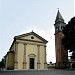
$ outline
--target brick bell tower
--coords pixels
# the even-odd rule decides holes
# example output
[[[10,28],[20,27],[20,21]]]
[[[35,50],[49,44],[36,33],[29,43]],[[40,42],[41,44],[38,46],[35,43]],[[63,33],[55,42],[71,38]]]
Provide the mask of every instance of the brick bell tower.
[[[55,25],[55,44],[56,58],[56,68],[61,69],[67,68],[68,57],[68,53],[65,49],[64,51],[64,48],[62,44],[62,39],[63,35],[62,31],[63,27],[67,24],[64,22],[64,20],[59,11],[60,10],[58,10],[55,22],[54,27]]]

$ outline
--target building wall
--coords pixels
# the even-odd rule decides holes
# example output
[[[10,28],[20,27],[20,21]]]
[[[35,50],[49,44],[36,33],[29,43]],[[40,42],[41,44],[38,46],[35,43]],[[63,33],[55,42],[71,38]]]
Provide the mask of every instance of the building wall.
[[[47,44],[43,43],[43,41],[38,38],[37,37],[33,35],[28,35],[30,36],[24,36],[26,37],[23,36],[19,39],[14,40],[10,48],[10,50],[7,54],[6,61],[6,68],[8,68],[12,67],[16,70],[17,69],[19,70],[24,69],[28,69],[26,70],[30,69],[30,58],[34,58],[34,69],[47,69],[46,65],[47,67],[46,58],[46,45]],[[10,52],[13,51],[13,53]],[[33,37],[35,38],[30,38]]]
[[[7,56],[6,57],[6,69],[12,70],[13,68],[14,70],[14,52],[8,52]]]
[[[44,57],[44,46],[40,46],[40,60],[41,66],[40,64],[40,69],[44,69],[45,58]]]
[[[55,37],[55,42],[56,54],[56,62],[62,62],[63,61],[62,58],[62,52],[63,50],[62,43],[61,39],[62,41],[62,32],[60,32],[56,34]]]
[[[35,69],[37,69],[37,46],[35,45],[31,45],[27,44],[26,49],[26,59],[27,65],[27,69],[29,69],[29,58],[35,58]],[[33,54],[36,56],[32,56],[32,57],[28,55]]]
[[[34,58],[35,61],[34,69],[46,69],[44,68],[44,63],[46,63],[45,59],[46,60],[46,55],[45,55],[46,53],[44,53],[45,52],[45,46],[46,46],[46,44],[40,43],[39,42],[30,42],[30,41],[17,40],[16,42],[18,42],[18,44],[17,44],[18,46],[17,46],[18,51],[17,51],[18,53],[17,53],[17,61],[18,63],[17,63],[17,69],[29,69],[29,58]],[[38,68],[38,46],[39,46],[39,60],[41,61],[39,62],[40,63],[40,68]],[[23,68],[24,67],[23,62],[25,61],[26,64],[26,68]],[[26,49],[26,56],[24,56],[24,50]],[[25,49],[24,49],[24,45],[25,45]],[[15,54],[16,54],[16,53]],[[34,55],[34,56],[33,55]],[[25,58],[26,58],[26,59]],[[24,59],[25,59],[25,60]]]
[[[65,49],[64,51],[64,48],[62,44],[62,40],[63,34],[64,33],[60,32],[56,34],[55,37],[55,42],[56,54],[56,68],[65,68],[65,65],[68,61],[68,53]]]
[[[23,69],[23,63],[24,51],[24,45],[20,43],[18,45],[18,57],[17,55],[18,59],[17,57],[18,63],[18,69]]]

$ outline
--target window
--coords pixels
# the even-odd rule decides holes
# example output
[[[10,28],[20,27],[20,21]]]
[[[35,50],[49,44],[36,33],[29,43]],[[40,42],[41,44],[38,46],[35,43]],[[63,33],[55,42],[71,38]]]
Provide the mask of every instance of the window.
[[[33,35],[32,37],[31,35],[31,39],[34,39]]]

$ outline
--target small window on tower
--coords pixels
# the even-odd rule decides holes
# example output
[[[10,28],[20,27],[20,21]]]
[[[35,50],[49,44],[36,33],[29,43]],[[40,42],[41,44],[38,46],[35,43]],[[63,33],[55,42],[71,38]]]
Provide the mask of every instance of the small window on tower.
[[[33,35],[32,37],[31,35],[31,39],[34,39]]]
[[[63,30],[63,26],[61,26],[61,30]]]

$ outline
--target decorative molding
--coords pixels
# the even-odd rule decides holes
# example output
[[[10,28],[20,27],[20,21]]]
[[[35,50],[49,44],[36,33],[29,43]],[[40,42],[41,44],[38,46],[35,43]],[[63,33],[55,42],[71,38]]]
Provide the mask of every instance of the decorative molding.
[[[26,62],[26,44],[24,44],[24,57],[22,58],[24,58],[23,62]]]
[[[25,42],[17,41],[22,44],[27,44],[25,45],[29,44],[32,45],[36,45],[45,46],[45,44],[41,44],[37,43],[28,42],[24,41]]]
[[[26,69],[26,66],[27,62],[23,62],[23,69]]]
[[[46,43],[42,41],[38,41],[26,39],[20,39],[18,38],[17,40],[29,41],[32,42],[42,43],[46,44]]]
[[[23,62],[23,64],[27,64],[27,62]]]
[[[14,67],[15,65],[15,69],[18,69],[18,62],[15,62]]]
[[[46,62],[46,46],[44,46],[44,60],[45,58],[44,62]]]
[[[37,63],[37,69],[41,69],[40,68],[41,63]]]
[[[44,69],[47,69],[47,63],[44,63]]]
[[[43,47],[48,47],[46,45]]]
[[[28,35],[33,35],[40,39],[41,40],[45,43],[49,42],[34,32],[30,32],[30,33],[23,34],[21,35],[15,36],[15,39],[20,39],[21,37],[30,36]],[[27,40],[27,39],[26,38],[26,40]]]
[[[15,42],[15,44],[19,44],[19,42]]]
[[[42,64],[39,62],[37,62],[37,64]]]
[[[36,55],[34,54],[30,54],[27,56],[32,57],[36,57]]]
[[[47,64],[47,62],[43,63],[46,64]]]
[[[38,57],[37,55],[38,59],[37,57],[38,60],[38,63],[40,63],[40,45],[37,45],[37,53]]]
[[[28,44],[24,43],[22,44],[26,45]]]
[[[18,65],[18,44],[20,44],[16,42],[15,45],[15,61],[14,59],[15,63],[15,69],[17,69]]]
[[[14,63],[19,63],[15,61],[14,61]]]
[[[23,69],[26,69],[26,63],[27,65],[26,60],[26,45],[28,44],[23,43],[24,47],[24,51],[23,62]]]

